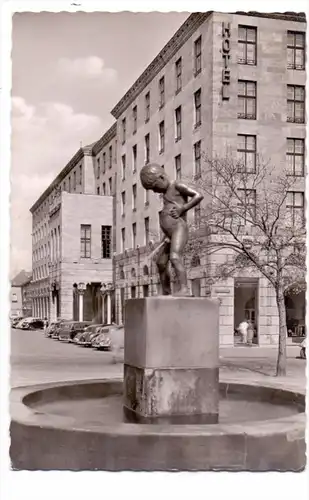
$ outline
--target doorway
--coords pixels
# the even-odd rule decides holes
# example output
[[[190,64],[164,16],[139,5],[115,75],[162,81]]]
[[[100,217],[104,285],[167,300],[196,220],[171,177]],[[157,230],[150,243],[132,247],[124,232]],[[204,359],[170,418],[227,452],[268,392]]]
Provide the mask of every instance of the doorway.
[[[234,287],[234,344],[241,344],[241,338],[237,330],[240,323],[245,320],[249,320],[252,324],[254,332],[253,340],[253,344],[257,345],[259,344],[258,321],[258,306],[259,284],[258,279],[254,280],[244,278],[235,280]]]

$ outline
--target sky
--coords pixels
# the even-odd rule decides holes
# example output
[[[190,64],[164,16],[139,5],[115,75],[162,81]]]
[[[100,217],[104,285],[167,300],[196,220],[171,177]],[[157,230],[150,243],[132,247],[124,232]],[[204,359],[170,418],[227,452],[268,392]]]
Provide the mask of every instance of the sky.
[[[184,21],[188,17],[187,13],[81,13],[51,13],[47,12],[37,13],[14,13],[12,33],[12,90],[11,181],[11,257],[10,276],[14,276],[22,269],[31,270],[32,223],[29,209],[80,147],[99,139],[114,121],[110,111]]]

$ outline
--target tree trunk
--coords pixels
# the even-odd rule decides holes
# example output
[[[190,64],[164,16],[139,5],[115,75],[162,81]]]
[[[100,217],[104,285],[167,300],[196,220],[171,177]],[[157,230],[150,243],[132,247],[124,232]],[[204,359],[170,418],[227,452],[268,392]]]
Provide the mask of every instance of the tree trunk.
[[[286,340],[287,336],[286,317],[286,313],[284,296],[283,287],[279,287],[276,291],[276,299],[278,311],[279,319],[279,338],[278,353],[276,371],[276,376],[285,376],[286,374],[287,355],[286,350]]]

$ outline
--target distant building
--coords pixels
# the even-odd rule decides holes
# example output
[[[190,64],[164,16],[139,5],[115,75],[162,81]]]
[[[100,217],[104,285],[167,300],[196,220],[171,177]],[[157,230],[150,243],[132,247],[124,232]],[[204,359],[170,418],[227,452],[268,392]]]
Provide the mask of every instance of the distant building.
[[[79,149],[66,166],[31,208],[33,225],[32,240],[33,285],[32,298],[34,315],[42,318],[47,317],[51,320],[58,318],[102,322],[112,321],[113,299],[113,269],[112,265],[113,247],[113,193],[115,178],[115,135],[116,129],[114,125],[100,140],[93,144]]]
[[[22,270],[11,282],[11,317],[28,317],[32,315],[32,304],[31,295],[29,292],[29,288],[31,284],[32,273]]]

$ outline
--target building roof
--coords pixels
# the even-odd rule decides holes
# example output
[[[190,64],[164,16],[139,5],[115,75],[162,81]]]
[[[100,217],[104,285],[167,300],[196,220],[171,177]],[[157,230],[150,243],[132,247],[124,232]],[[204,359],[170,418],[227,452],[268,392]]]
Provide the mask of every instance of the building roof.
[[[170,59],[176,54],[179,49],[190,37],[196,30],[212,13],[212,11],[207,12],[191,14],[153,60],[112,110],[111,114],[117,119],[127,107],[131,104],[147,85],[151,82],[155,75],[159,73]]]
[[[117,125],[115,121],[114,123],[101,137],[101,138],[92,145],[92,154],[95,155],[99,153],[103,148],[107,144],[116,136],[117,129]]]
[[[29,283],[32,279],[32,272],[28,272],[24,270],[22,270],[13,278],[11,282],[11,286],[16,287],[20,287],[25,285]]]
[[[31,214],[35,212],[35,211],[42,203],[53,190],[61,181],[76,165],[84,156],[92,155],[92,148],[96,143],[95,141],[89,145],[82,147],[78,150],[67,164],[37,200],[30,209]]]
[[[117,119],[146,87],[150,83],[154,76],[160,72],[166,64],[176,53],[195,31],[214,11],[191,14],[174,35],[167,43],[159,53],[147,67],[145,70],[111,111],[111,114]],[[306,17],[305,13],[288,12],[280,13],[262,13],[254,11],[245,12],[239,11],[230,14],[267,18],[290,21],[306,22]]]

